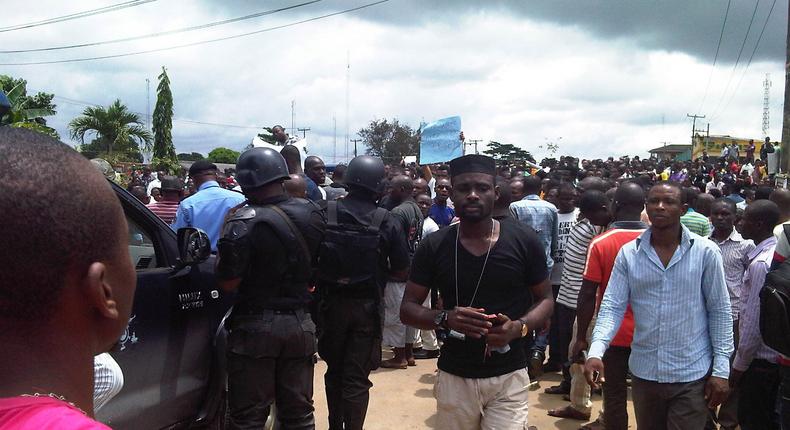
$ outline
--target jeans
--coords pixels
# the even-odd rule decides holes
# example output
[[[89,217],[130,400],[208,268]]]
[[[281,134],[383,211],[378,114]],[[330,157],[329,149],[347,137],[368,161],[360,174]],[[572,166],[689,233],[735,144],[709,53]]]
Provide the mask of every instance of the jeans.
[[[737,387],[739,396],[738,411],[738,420],[742,430],[764,430],[779,429],[779,418],[776,412],[776,398],[778,393],[780,380],[780,370],[778,365],[759,359],[754,359],[749,367],[742,376]]]
[[[379,367],[381,360],[381,319],[378,301],[373,299],[362,299],[333,296],[329,296],[320,303],[321,328],[318,341],[318,352],[327,364],[325,382],[330,430],[362,430],[369,402],[369,390],[372,386],[369,376],[370,372]]]
[[[607,430],[624,430],[628,429],[627,395],[628,394],[626,381],[628,370],[628,365],[631,349],[627,347],[610,346],[603,356],[603,360],[605,373],[605,382],[603,385],[604,419]]]

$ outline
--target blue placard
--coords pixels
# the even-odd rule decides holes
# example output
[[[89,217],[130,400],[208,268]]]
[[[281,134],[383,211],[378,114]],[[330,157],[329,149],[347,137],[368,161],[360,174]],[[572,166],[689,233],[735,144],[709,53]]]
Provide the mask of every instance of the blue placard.
[[[428,124],[422,128],[421,134],[420,151],[420,164],[427,164],[438,163],[448,161],[463,155],[463,148],[462,143],[459,137],[461,130],[461,119],[459,115],[454,117],[444,118]]]

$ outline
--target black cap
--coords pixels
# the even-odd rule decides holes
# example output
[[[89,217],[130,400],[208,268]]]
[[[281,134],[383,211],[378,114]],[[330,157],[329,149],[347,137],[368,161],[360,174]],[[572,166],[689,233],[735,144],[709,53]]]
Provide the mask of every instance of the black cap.
[[[172,176],[164,176],[161,180],[161,185],[160,189],[163,191],[183,191],[183,182],[178,177]]]
[[[218,170],[216,165],[206,160],[200,160],[195,162],[190,166],[189,171],[189,176],[196,176],[203,172],[211,170]]]
[[[482,173],[494,176],[496,175],[496,163],[494,159],[487,156],[475,154],[471,154],[460,157],[454,159],[449,162],[450,172],[451,177],[467,173]]]

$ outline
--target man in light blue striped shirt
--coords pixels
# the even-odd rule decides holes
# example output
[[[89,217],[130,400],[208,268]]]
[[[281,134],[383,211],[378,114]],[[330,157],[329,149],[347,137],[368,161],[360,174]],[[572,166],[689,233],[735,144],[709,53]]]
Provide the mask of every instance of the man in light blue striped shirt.
[[[733,349],[732,315],[724,273],[721,252],[713,242],[691,232],[680,224],[680,216],[687,210],[679,184],[663,182],[654,186],[648,194],[647,210],[652,226],[636,240],[627,244],[620,250],[600,308],[585,369],[591,386],[604,379],[604,368],[601,358],[618,329],[628,305],[633,309],[635,327],[629,366],[633,375],[632,393],[638,429],[703,428],[707,418],[707,409],[717,407],[728,395],[729,360]]]

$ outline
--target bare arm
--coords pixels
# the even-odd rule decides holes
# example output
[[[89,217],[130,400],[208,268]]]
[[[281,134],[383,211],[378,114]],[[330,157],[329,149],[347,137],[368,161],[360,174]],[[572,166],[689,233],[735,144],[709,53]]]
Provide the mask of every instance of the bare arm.
[[[434,321],[441,311],[432,309],[422,306],[429,293],[429,289],[424,286],[408,281],[400,309],[400,317],[403,324],[420,329],[433,329],[437,328]],[[492,325],[483,309],[463,307],[458,307],[448,312],[446,326],[451,329],[473,338],[480,338],[488,333]]]
[[[587,334],[589,326],[595,311],[595,306],[596,294],[600,284],[587,280],[583,280],[577,299],[577,307],[576,311],[577,317],[577,324],[576,343],[573,347],[571,360],[577,356],[582,350],[586,350],[589,346],[587,340]]]
[[[427,165],[422,165],[421,167],[423,172],[423,176],[426,181],[430,181],[433,177],[430,167]]]

